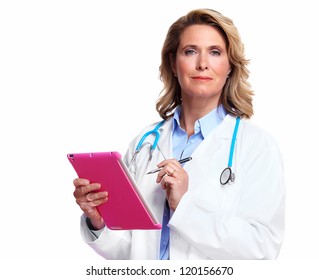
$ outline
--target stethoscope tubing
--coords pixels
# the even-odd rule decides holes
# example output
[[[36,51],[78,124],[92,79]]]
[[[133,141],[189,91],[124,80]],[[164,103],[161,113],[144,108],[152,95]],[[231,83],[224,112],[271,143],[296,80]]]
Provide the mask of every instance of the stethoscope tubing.
[[[230,168],[232,167],[233,157],[235,145],[236,140],[237,136],[238,129],[240,121],[240,117],[237,117],[236,120],[236,122],[232,138],[230,151],[228,163],[228,167]]]
[[[155,149],[158,143],[160,136],[158,129],[164,124],[165,120],[162,120],[162,121],[158,123],[154,129],[145,133],[140,140],[135,150],[136,152],[140,151],[145,140],[149,135],[153,134],[155,135],[155,139],[150,149],[151,151]]]

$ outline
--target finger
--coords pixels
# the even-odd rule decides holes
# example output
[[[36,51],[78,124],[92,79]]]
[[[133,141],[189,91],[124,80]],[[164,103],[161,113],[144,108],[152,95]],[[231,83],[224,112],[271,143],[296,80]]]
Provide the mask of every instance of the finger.
[[[108,198],[108,193],[106,192],[91,192],[86,195],[86,197],[87,201],[91,202],[102,199]]]
[[[163,177],[167,175],[165,168],[162,168],[158,173],[157,177],[156,182],[159,183],[161,182]]]
[[[108,201],[108,197],[104,197],[104,198],[97,199],[93,201],[91,201],[91,205],[94,207],[96,207]]]
[[[101,204],[90,202],[80,202],[82,203],[78,203],[78,204],[82,210],[88,217],[92,217],[98,215],[98,212],[96,207],[100,205]]]
[[[84,196],[93,191],[99,190],[101,187],[101,185],[97,183],[91,183],[93,184],[78,186],[80,187],[76,187],[75,191],[73,193],[74,197],[80,197]]]
[[[173,160],[167,161],[167,164],[162,167],[167,171],[165,172],[169,175],[173,173],[175,169],[175,171],[177,171],[183,168],[181,164],[176,160],[175,159]]]
[[[86,197],[85,200],[79,199],[76,200],[77,203],[80,207],[85,213],[92,213],[92,211],[96,211],[96,207],[108,201],[108,196],[104,196],[93,200],[90,199],[90,202]]]
[[[178,172],[178,167],[175,167],[171,165],[166,165],[168,166],[163,167],[161,171],[159,173],[157,179],[157,183],[159,183],[164,177],[165,176],[167,175],[172,177],[176,177],[176,175]]]
[[[95,208],[100,205],[108,201],[108,197],[104,197],[102,198],[96,199],[92,201],[79,203],[84,206],[85,206],[86,211],[89,211],[92,207],[92,209]]]
[[[90,184],[90,181],[86,179],[82,178],[76,178],[75,180],[74,178],[73,184],[75,187],[79,187],[81,186]]]
[[[165,190],[167,186],[166,184],[165,177],[166,177],[168,176],[164,176],[160,182],[159,182],[163,190]]]
[[[165,171],[165,173],[169,176],[173,176],[175,171],[177,170],[172,166],[168,165],[164,167]]]
[[[174,166],[180,166],[180,163],[175,159],[169,159],[165,160],[161,162],[157,165],[159,168],[163,167],[169,164],[172,164]]]
[[[165,189],[169,188],[169,186],[173,184],[175,179],[169,176],[164,176],[161,181],[161,185],[163,189]]]

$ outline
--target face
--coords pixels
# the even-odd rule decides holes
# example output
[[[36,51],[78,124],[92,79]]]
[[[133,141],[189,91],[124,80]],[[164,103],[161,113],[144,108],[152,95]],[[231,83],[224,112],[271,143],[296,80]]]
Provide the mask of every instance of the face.
[[[226,48],[226,44],[219,30],[213,27],[206,25],[193,25],[186,28],[180,36],[180,43],[177,52],[175,61],[172,61],[172,68],[178,79],[181,87],[181,91],[183,100],[191,100],[201,98],[205,98],[206,101],[212,100],[217,104],[228,75],[230,72],[230,65]]]

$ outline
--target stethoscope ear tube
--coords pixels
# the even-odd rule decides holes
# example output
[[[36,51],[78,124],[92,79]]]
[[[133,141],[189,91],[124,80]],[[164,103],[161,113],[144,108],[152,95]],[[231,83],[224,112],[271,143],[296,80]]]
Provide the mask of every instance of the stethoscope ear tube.
[[[165,121],[166,120],[162,120],[162,121],[158,123],[156,127],[152,130],[145,133],[140,140],[135,150],[138,153],[140,151],[145,140],[149,135],[154,134],[155,136],[154,142],[153,143],[150,149],[151,151],[155,149],[159,140],[160,136],[158,129],[162,126]]]

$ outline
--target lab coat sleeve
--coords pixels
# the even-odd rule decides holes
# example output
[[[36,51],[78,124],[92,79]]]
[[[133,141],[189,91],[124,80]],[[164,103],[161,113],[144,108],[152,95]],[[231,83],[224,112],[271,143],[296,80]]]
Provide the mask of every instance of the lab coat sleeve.
[[[131,235],[130,231],[123,231],[111,230],[105,227],[100,233],[97,238],[93,233],[88,227],[86,221],[86,216],[82,214],[81,219],[81,234],[84,241],[95,251],[100,255],[106,259],[130,259],[131,239]]]
[[[284,232],[284,191],[282,159],[275,143],[268,139],[261,147],[251,147],[247,156],[241,155],[243,163],[240,170],[235,171],[243,173],[240,184],[241,191],[234,208],[226,210],[221,207],[210,207],[206,200],[196,187],[196,191],[189,190],[183,197],[169,223],[172,232],[175,232],[189,244],[211,259],[276,259],[280,249]]]

